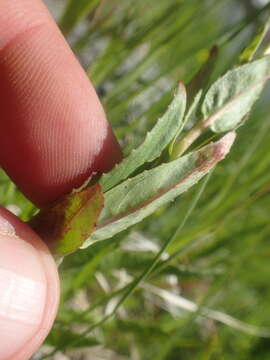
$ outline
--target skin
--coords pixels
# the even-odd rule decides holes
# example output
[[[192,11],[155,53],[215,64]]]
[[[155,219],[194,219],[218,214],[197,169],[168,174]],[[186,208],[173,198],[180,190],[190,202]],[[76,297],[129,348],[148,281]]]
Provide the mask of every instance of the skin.
[[[0,145],[0,164],[25,195],[39,207],[44,207],[72,189],[79,186],[94,172],[105,172],[111,169],[115,163],[121,160],[121,150],[113,134],[94,89],[41,0],[0,0]],[[0,338],[0,360],[27,360],[37,350],[49,332],[55,318],[59,300],[59,282],[56,267],[47,247],[37,235],[25,224],[5,209],[0,208]]]

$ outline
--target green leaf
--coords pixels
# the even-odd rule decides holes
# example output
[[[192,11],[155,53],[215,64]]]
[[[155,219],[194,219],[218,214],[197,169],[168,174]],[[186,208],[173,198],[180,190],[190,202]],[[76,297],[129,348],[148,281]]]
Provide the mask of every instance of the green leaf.
[[[203,90],[200,90],[196,95],[194,98],[192,103],[189,109],[186,114],[184,122],[185,124],[185,128],[186,128],[190,129],[199,119],[198,113],[200,109],[200,103],[202,99],[203,94]]]
[[[208,57],[205,63],[204,63],[196,74],[192,79],[187,86],[188,100],[188,104],[192,103],[193,100],[196,95],[200,90],[205,89],[206,89],[209,84],[209,82],[215,68],[216,63],[218,59],[219,50],[217,46],[213,46],[209,52]]]
[[[102,209],[104,205],[104,199],[99,183],[82,191],[75,190],[52,206],[42,210],[34,217],[30,220],[30,225],[46,242],[52,249],[53,253],[60,255],[66,255],[78,249],[91,234]]]
[[[168,203],[195,184],[206,174],[228,153],[235,138],[235,133],[231,132],[225,136],[220,141],[211,144],[195,152],[189,154],[174,161],[161,165],[151,170],[144,172],[133,178],[129,179],[116,187],[105,194],[105,205],[98,222],[97,228],[90,238],[82,247],[86,247],[96,241],[106,239],[116,234],[137,223],[152,213],[160,207]]]
[[[107,191],[119,183],[124,180],[138,168],[147,162],[151,162],[160,156],[162,152],[168,145],[175,136],[176,134],[180,132],[184,124],[183,120],[186,104],[186,91],[184,86],[181,82],[173,100],[165,114],[160,118],[152,130],[148,133],[144,142],[135,150],[111,171],[110,173],[103,175],[101,182],[102,188],[104,192]]]
[[[202,105],[202,110],[204,117],[204,127],[211,127],[212,131],[217,132],[226,132],[234,129],[243,124],[242,120],[248,113],[258,98],[266,82],[270,76],[270,56],[266,56],[258,60],[253,62],[236,68],[228,72],[221,78],[212,85],[207,93],[204,101]]]
[[[51,331],[49,335],[46,340],[46,343],[52,346],[57,347],[61,347],[61,346],[65,345],[65,348],[75,348],[90,347],[99,345],[100,343],[98,340],[92,337],[82,337],[80,333],[76,333],[69,330],[66,330],[61,327],[62,328],[58,327],[55,326]],[[68,345],[71,344],[70,346]]]
[[[198,120],[198,111],[200,108],[200,102],[202,98],[203,92],[203,90],[200,90],[196,95],[194,98],[193,102],[187,112],[183,122],[184,123],[184,127],[187,128],[188,126],[189,130]],[[181,141],[177,142],[179,135],[177,134],[173,140],[169,148],[170,160],[174,160],[181,156],[182,150],[182,145]]]
[[[60,25],[63,30],[66,34],[69,33],[80,20],[85,17],[98,5],[100,0],[69,0],[62,18],[60,22]]]
[[[260,26],[251,42],[243,51],[240,56],[240,61],[241,63],[245,63],[250,61],[254,59],[254,57],[256,54],[267,34],[269,30],[270,26],[270,17],[267,22],[261,26]]]

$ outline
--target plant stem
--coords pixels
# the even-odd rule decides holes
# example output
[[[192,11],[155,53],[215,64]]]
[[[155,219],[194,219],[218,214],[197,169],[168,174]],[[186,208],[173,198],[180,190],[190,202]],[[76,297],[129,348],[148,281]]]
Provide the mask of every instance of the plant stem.
[[[138,287],[150,274],[155,272],[165,265],[159,262],[162,255],[169,247],[178,237],[186,223],[199,201],[204,191],[213,171],[211,171],[205,178],[198,190],[195,194],[188,209],[186,214],[178,227],[172,236],[166,241],[149,266],[143,271],[141,275],[136,278],[128,284],[122,289],[117,290],[112,296],[113,296],[124,291],[123,295],[122,295],[112,311],[101,319],[95,323],[91,325],[84,331],[80,334],[81,338],[85,337],[95,329],[103,324],[108,320],[114,316],[116,312],[125,301]],[[48,354],[42,357],[42,360],[50,358],[59,351],[64,349],[64,347],[58,347]],[[68,344],[76,344],[77,339]],[[95,304],[91,310],[96,307]],[[88,309],[87,313],[90,311]],[[111,298],[111,296],[108,297]]]
[[[207,122],[203,121],[198,122],[185,136],[183,139],[176,144],[172,152],[170,159],[170,161],[174,160],[181,156],[194,142],[196,140],[200,137],[207,128],[208,126]]]

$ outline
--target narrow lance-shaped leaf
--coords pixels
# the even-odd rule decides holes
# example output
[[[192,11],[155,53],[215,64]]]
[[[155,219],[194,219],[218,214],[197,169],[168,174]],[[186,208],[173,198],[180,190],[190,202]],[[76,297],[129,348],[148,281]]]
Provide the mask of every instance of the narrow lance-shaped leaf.
[[[215,68],[215,65],[218,59],[219,50],[217,46],[213,46],[209,52],[207,60],[201,67],[194,77],[192,79],[187,86],[188,102],[188,106],[192,103],[194,98],[199,91],[208,87],[212,75]]]
[[[202,98],[203,92],[203,90],[200,90],[196,95],[194,98],[192,103],[186,114],[184,122],[185,124],[185,129],[190,129],[198,120],[198,114],[200,107],[200,102]]]
[[[104,198],[99,184],[98,184],[81,191],[74,191],[62,199],[52,206],[42,210],[34,217],[30,220],[30,225],[46,242],[51,248],[53,252],[58,255],[66,255],[78,249],[91,234],[93,230],[104,204]]]
[[[245,63],[250,61],[253,60],[262,43],[267,35],[270,27],[270,17],[269,17],[266,23],[261,26],[260,27],[257,31],[255,35],[250,43],[243,51],[240,56],[240,59],[241,63]]]
[[[231,132],[223,137],[220,141],[211,144],[195,152],[189,154],[176,160],[159,166],[153,169],[144,172],[133,178],[129,179],[116,187],[105,194],[105,205],[98,222],[97,228],[88,241],[82,247],[87,247],[93,242],[109,238],[118,233],[139,222],[163,205],[168,203],[195,184],[206,174],[228,153],[235,138],[235,133]]]
[[[46,343],[52,346],[56,347],[60,347],[64,345],[65,345],[65,348],[88,348],[90,347],[99,345],[100,343],[96,338],[92,337],[83,337],[80,333],[76,333],[69,330],[63,329],[63,327],[58,327],[56,325],[50,333],[46,340]]]
[[[119,164],[109,173],[104,175],[101,180],[102,188],[104,192],[107,191],[124,180],[137,169],[145,163],[153,161],[160,156],[162,152],[169,144],[175,136],[181,129],[183,125],[183,118],[186,106],[186,93],[184,85],[180,83],[177,91],[173,100],[165,114],[160,118],[155,126],[147,135],[145,141]]]
[[[204,117],[204,127],[211,127],[212,131],[217,132],[226,132],[234,129],[242,125],[242,121],[251,109],[263,89],[266,82],[270,76],[270,56],[266,56],[258,60],[241,66],[230,71],[212,85],[207,93],[202,106],[202,110]]]
[[[99,4],[100,0],[69,0],[62,18],[60,22],[60,25],[63,30],[66,34],[70,32],[79,21],[80,20],[85,17]]]
[[[190,107],[186,114],[183,123],[184,121],[184,129],[186,130],[192,128],[192,127],[198,120],[198,111],[200,108],[200,102],[202,98],[203,92],[203,90],[200,90],[196,95],[194,98],[193,102]],[[179,154],[181,154],[181,150],[182,144],[181,142],[177,142],[179,136],[177,133],[177,135],[173,140],[170,145],[169,149],[170,159],[174,160],[179,157]]]

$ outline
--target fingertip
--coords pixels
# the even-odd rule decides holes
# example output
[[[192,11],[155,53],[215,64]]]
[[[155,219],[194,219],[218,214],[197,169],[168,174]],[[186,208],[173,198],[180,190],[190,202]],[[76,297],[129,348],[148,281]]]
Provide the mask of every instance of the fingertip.
[[[28,0],[1,0],[0,25],[0,51],[4,49],[7,46],[20,35],[25,32],[29,29],[36,27],[44,23],[48,23],[51,21],[49,13],[46,8],[43,4],[41,0],[34,0],[36,1]]]
[[[0,163],[3,168],[26,196],[39,207],[43,207],[82,184],[94,172],[108,172],[121,157],[121,150],[107,121],[106,116],[94,89],[53,20],[49,15],[41,1],[23,0],[5,0],[1,3],[0,24],[0,104],[2,121],[0,123]],[[12,28],[11,35],[1,29],[6,27]]]
[[[56,266],[46,246],[31,229],[6,210],[0,207],[0,244],[1,248],[0,257],[0,336],[1,340],[0,355],[0,359],[7,360],[24,360],[29,359],[42,343],[50,330],[56,315],[59,299],[59,283]]]

